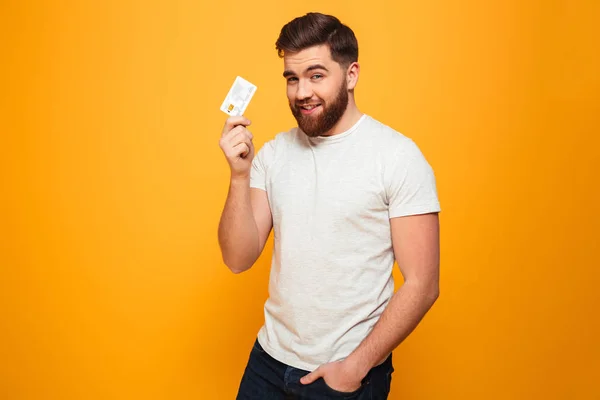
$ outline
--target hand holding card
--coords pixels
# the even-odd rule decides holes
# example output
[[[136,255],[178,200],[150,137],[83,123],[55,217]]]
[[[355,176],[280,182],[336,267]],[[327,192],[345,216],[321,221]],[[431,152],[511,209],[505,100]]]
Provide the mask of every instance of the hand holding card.
[[[253,137],[250,131],[246,128],[251,122],[246,118],[242,116],[256,90],[256,86],[238,76],[235,80],[220,109],[229,116],[226,121],[221,135],[220,146],[231,168],[232,178],[241,178],[246,179],[249,177],[252,160],[254,156],[254,146],[252,142]]]

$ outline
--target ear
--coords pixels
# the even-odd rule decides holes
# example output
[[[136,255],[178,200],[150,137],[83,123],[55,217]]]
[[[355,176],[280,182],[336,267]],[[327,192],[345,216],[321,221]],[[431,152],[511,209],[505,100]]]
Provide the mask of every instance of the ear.
[[[353,90],[356,86],[358,82],[358,80],[360,69],[360,65],[356,62],[352,62],[348,67],[346,73],[346,77],[348,90]]]

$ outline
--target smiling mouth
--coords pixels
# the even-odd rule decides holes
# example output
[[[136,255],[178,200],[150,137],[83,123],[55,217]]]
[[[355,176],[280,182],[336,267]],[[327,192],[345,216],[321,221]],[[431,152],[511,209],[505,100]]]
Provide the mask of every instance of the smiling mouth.
[[[311,113],[321,105],[322,104],[319,103],[315,104],[310,104],[297,106],[301,109],[302,113],[307,114]]]

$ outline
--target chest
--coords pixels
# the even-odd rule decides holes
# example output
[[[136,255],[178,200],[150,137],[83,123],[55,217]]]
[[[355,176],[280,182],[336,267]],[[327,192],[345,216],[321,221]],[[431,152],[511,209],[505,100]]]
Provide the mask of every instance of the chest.
[[[357,223],[366,219],[380,218],[387,210],[387,196],[384,183],[381,163],[377,158],[354,147],[348,147],[339,151],[331,150],[299,149],[293,154],[277,160],[267,177],[267,189],[275,226],[284,221],[301,226],[310,224],[330,229],[341,226],[345,223]]]

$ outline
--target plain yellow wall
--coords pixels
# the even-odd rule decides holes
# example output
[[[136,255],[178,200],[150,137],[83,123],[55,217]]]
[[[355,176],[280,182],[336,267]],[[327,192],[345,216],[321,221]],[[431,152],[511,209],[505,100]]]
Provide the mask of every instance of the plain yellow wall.
[[[3,0],[0,4],[1,83],[0,96],[0,173],[2,177],[0,259],[0,399],[233,399],[263,313],[272,241],[253,270],[233,276],[221,262],[216,231],[228,184],[228,167],[217,144],[225,117],[218,109],[236,74],[259,86],[248,112],[257,147],[294,123],[286,103],[282,64],[273,47],[282,24],[313,9],[335,14],[354,29],[359,39],[361,72],[356,96],[361,109],[417,141],[436,172],[441,203],[442,249],[441,297],[419,327],[396,351],[391,399],[600,399],[600,365],[598,219],[600,106],[599,1],[442,1],[412,2],[338,0],[320,3],[265,1],[103,1],[23,2]]]

